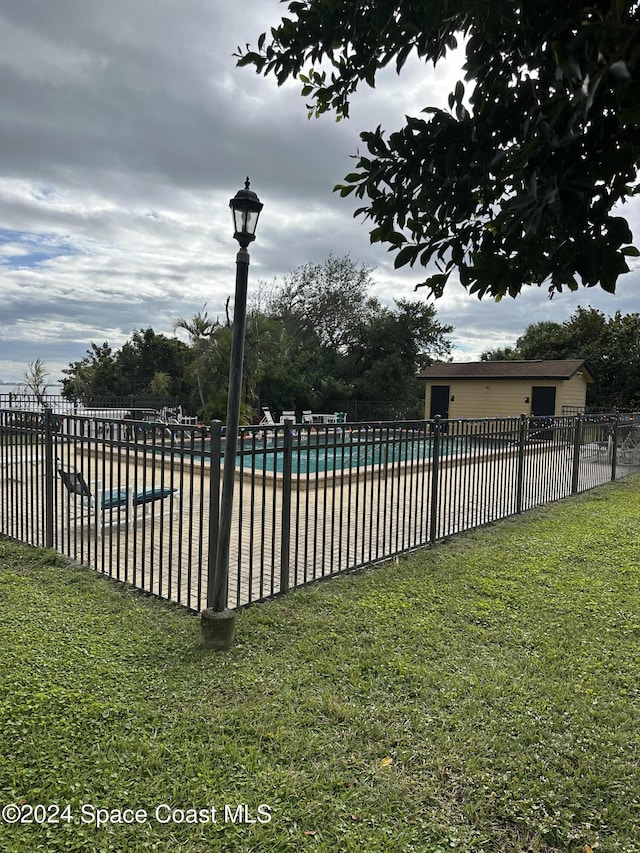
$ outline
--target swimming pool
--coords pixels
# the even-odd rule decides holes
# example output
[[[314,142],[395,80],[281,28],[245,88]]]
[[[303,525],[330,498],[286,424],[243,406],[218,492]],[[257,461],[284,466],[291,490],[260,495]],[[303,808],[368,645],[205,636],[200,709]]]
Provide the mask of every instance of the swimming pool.
[[[376,436],[369,434],[363,437],[340,436],[339,440],[294,441],[291,451],[291,470],[294,475],[315,475],[343,470],[366,469],[381,465],[427,461],[433,456],[433,438],[422,433],[415,436],[409,435],[400,437]],[[285,452],[283,444],[260,446],[252,442],[251,446],[240,449],[237,455],[236,464],[240,469],[283,473],[285,466]],[[447,456],[476,452],[481,448],[495,447],[497,442],[468,436],[443,436],[440,440],[440,455]]]

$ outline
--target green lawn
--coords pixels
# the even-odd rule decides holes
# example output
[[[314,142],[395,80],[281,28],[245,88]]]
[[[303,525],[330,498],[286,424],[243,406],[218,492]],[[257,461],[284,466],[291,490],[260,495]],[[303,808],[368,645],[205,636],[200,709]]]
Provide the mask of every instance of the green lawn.
[[[472,851],[516,853],[520,851],[640,852],[640,477],[636,477],[455,539],[399,562],[310,588],[238,615],[236,646],[225,655],[198,649],[199,620],[64,562],[59,556],[0,540],[0,782],[3,804],[15,803],[32,824],[8,825],[16,811],[9,808],[0,827],[1,851],[260,851],[356,851],[360,853]]]

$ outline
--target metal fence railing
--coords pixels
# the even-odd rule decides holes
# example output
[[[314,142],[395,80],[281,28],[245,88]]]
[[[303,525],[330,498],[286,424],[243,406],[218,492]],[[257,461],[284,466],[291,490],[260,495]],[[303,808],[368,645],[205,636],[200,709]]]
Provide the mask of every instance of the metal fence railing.
[[[243,427],[237,456],[229,584],[229,606],[236,608],[305,584],[415,549],[455,534],[594,487],[640,469],[640,415],[433,421],[312,425],[292,424]],[[219,422],[204,426],[1,408],[0,413],[0,533],[31,544],[52,548],[115,579],[199,612],[208,606],[207,588],[215,563],[225,431]]]
[[[179,398],[171,397],[143,396],[139,395],[87,397],[81,401],[67,398],[59,394],[37,394],[27,388],[8,392],[0,392],[0,409],[14,409],[43,412],[45,408],[50,408],[54,413],[90,416],[118,417],[120,412],[148,412],[157,414],[164,410],[182,408]]]
[[[378,400],[374,401],[338,398],[325,401],[322,407],[327,412],[337,411],[345,413],[348,421],[372,422],[389,421],[410,418],[419,418],[424,410],[424,393],[414,403],[406,400],[401,402],[395,401],[384,401]]]

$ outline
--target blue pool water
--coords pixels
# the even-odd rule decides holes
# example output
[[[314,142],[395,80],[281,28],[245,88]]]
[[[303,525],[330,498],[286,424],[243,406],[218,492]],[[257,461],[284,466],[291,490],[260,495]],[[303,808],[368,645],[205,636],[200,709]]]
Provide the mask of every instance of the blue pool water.
[[[378,441],[372,440],[325,444],[294,444],[292,455],[292,473],[299,475],[313,474],[346,469],[362,469],[382,464],[393,464],[401,462],[426,460],[431,458],[433,445],[430,438],[423,435],[414,439],[409,438],[391,441]],[[284,466],[284,451],[279,448],[254,449],[239,451],[237,458],[237,466],[244,469],[282,473]],[[440,446],[442,455],[449,455],[457,453],[467,453],[481,443],[477,440],[466,437],[463,441],[444,437]]]
[[[342,470],[365,470],[375,466],[411,462],[419,463],[431,459],[433,450],[433,439],[430,433],[420,430],[401,433],[383,430],[363,430],[319,434],[309,433],[292,434],[291,469],[293,474],[303,476]],[[238,443],[236,466],[245,471],[283,472],[285,460],[283,436],[264,436],[254,433],[243,433]],[[482,437],[471,435],[441,435],[440,440],[440,456],[463,455],[482,455],[484,450],[514,444],[514,437],[506,433],[493,437]],[[162,451],[171,455],[197,461],[211,458],[210,442],[207,438],[202,444]],[[222,442],[222,455],[224,456],[224,436]]]

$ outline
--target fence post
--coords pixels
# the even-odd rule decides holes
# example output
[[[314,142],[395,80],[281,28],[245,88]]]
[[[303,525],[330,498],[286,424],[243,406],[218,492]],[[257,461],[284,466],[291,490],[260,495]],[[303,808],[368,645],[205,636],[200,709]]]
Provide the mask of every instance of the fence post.
[[[516,478],[517,478],[516,487],[516,513],[521,515],[523,507],[524,468],[525,452],[528,416],[524,413],[520,415],[519,424],[518,447],[517,469]]]
[[[577,415],[574,420],[574,435],[573,452],[572,471],[571,494],[574,495],[578,492],[580,449],[583,429],[583,423],[580,415]]]
[[[431,486],[430,521],[429,542],[433,543],[437,540],[438,522],[439,473],[440,453],[441,419],[441,415],[436,415],[433,420],[433,431],[432,462],[431,469],[432,473]]]
[[[44,410],[44,434],[45,450],[44,469],[45,491],[45,547],[50,548],[54,548],[54,473],[53,450],[53,426],[52,409],[47,406]]]
[[[620,418],[619,414],[616,414],[614,421],[612,441],[611,449],[612,455],[612,463],[611,480],[615,482],[617,471],[617,456],[619,437],[619,424]]]
[[[291,428],[293,424],[293,420],[285,419],[283,431],[284,435],[282,501],[281,552],[280,585],[280,592],[287,592],[290,587],[290,557],[291,523],[292,477],[292,466],[293,444]]]
[[[222,423],[218,420],[213,420],[210,425],[210,478],[209,501],[209,537],[207,557],[208,572],[207,577],[207,607],[213,606],[212,596],[214,585],[219,528],[220,498],[221,443],[222,429]]]

